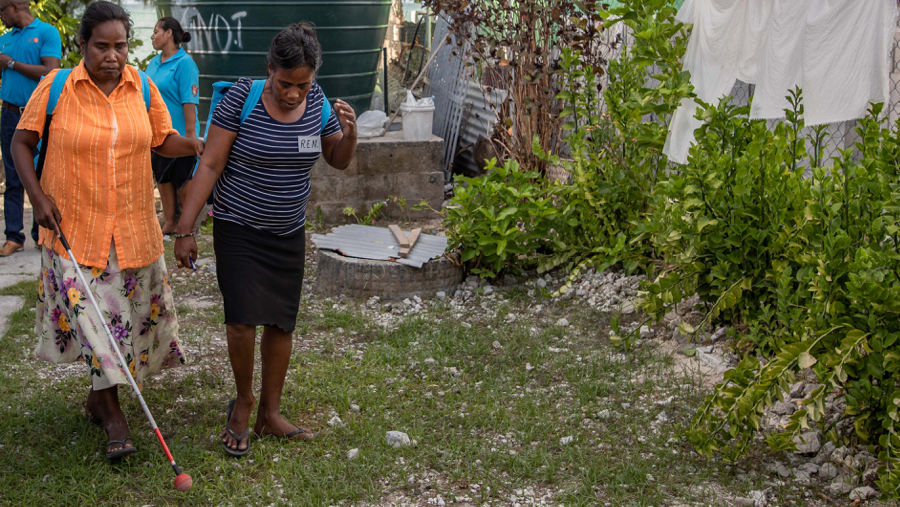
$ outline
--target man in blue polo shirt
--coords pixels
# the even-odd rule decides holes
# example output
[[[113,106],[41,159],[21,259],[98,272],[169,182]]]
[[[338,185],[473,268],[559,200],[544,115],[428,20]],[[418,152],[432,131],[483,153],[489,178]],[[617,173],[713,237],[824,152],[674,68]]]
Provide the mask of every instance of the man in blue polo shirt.
[[[6,242],[0,249],[0,256],[8,256],[24,248],[25,237],[23,233],[24,189],[16,171],[10,151],[10,144],[23,109],[42,76],[59,67],[62,50],[60,34],[56,28],[35,18],[29,11],[29,0],[0,0],[0,18],[9,31],[0,37],[0,67],[2,74],[0,85],[0,98],[2,102],[2,112],[0,116],[0,146],[5,171],[6,187],[4,194],[4,209]],[[33,224],[32,237],[37,241],[37,225]]]

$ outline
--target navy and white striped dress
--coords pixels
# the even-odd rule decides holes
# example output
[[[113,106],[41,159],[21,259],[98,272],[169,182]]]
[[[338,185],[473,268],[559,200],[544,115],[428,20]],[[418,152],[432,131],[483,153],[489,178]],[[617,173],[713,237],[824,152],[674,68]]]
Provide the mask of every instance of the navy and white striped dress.
[[[322,152],[300,151],[298,139],[319,137],[323,139],[341,133],[341,127],[334,109],[323,131],[321,124],[322,107],[326,96],[315,81],[307,96],[306,112],[298,122],[288,124],[277,121],[268,114],[261,98],[244,122],[240,122],[241,112],[253,81],[244,77],[233,85],[217,106],[212,119],[213,124],[226,130],[238,133],[223,173],[216,185],[213,214],[217,218],[280,235],[290,235],[304,226],[306,205],[310,194],[310,170]]]
[[[273,326],[291,333],[295,328],[301,295],[305,261],[305,210],[310,192],[310,170],[321,154],[321,139],[342,132],[337,116],[333,111],[323,131],[321,111],[326,96],[315,82],[307,96],[306,111],[298,122],[287,124],[275,120],[268,114],[261,99],[244,122],[240,123],[241,112],[252,82],[248,79],[240,79],[217,105],[212,124],[238,134],[223,172],[216,184],[213,235],[217,266],[217,278],[224,302],[225,323],[255,326]]]

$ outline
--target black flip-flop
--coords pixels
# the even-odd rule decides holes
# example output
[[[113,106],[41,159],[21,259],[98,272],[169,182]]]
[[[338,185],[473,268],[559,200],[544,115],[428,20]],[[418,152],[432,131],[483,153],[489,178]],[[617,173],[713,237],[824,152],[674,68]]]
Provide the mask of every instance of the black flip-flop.
[[[116,440],[110,439],[106,446],[107,450],[110,444],[118,443],[122,445],[122,448],[106,453],[106,458],[109,460],[115,460],[137,452],[137,448],[133,445],[130,447],[126,447],[126,442],[131,441],[133,442],[130,436],[126,436],[123,440]]]
[[[235,399],[231,399],[227,405],[226,426],[225,428],[229,435],[237,441],[239,446],[241,441],[248,437],[250,433],[249,423],[247,429],[242,434],[238,435],[230,426],[230,420],[236,401]],[[246,449],[233,449],[229,447],[227,443],[223,441],[223,446],[227,454],[237,457],[246,455],[251,450],[249,446],[250,442],[248,438]]]

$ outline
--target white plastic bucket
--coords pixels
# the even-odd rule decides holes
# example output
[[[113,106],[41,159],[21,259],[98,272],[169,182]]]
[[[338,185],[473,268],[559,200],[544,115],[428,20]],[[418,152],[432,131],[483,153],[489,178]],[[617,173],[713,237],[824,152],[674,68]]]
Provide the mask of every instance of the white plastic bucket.
[[[433,118],[435,108],[434,105],[428,105],[420,106],[403,103],[400,105],[402,116],[403,136],[405,140],[414,141],[423,141],[430,140],[432,136]]]

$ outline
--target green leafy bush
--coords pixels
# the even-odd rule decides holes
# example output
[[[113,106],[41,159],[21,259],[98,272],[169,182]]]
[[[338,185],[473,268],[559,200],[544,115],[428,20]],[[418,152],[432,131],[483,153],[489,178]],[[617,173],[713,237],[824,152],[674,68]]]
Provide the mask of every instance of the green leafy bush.
[[[490,277],[506,270],[565,268],[576,278],[584,266],[620,263],[629,271],[642,267],[648,271],[644,309],[657,320],[684,298],[698,293],[710,311],[696,333],[712,320],[733,325],[738,333],[738,350],[746,355],[699,408],[687,435],[700,453],[738,459],[745,454],[759,429],[765,408],[780,399],[799,371],[812,368],[822,385],[805,398],[784,431],[766,437],[772,449],[792,449],[798,433],[814,425],[834,440],[868,444],[884,463],[877,482],[887,498],[900,498],[900,434],[900,392],[896,380],[900,361],[900,134],[881,125],[882,105],[873,106],[868,118],[859,121],[859,142],[831,160],[824,160],[825,127],[804,130],[801,91],[793,91],[786,117],[772,128],[763,121],[749,121],[747,108],[730,106],[727,99],[716,105],[702,104],[698,113],[703,122],[687,163],[673,171],[661,153],[671,113],[684,97],[693,96],[688,77],[680,68],[687,28],[675,22],[668,0],[630,0],[614,11],[598,13],[607,22],[614,15],[634,31],[635,42],[605,69],[587,64],[577,51],[562,51],[559,75],[566,76],[556,97],[564,103],[566,157],[544,152],[536,142],[533,150],[545,164],[566,168],[572,180],[552,183],[513,162],[492,169],[484,178],[463,179],[446,219],[453,247],[459,246],[472,271]],[[825,413],[826,399],[841,396],[847,408],[836,418],[852,422],[853,433],[840,432],[834,415]],[[599,95],[604,74],[609,83]]]
[[[604,20],[605,29],[622,22],[635,32],[636,42],[628,47],[613,43],[620,51],[620,57],[605,68],[595,54],[581,53],[578,44],[563,46],[554,74],[559,80],[555,98],[565,105],[559,114],[565,135],[566,156],[546,151],[547,141],[536,136],[531,149],[541,164],[565,169],[572,176],[571,181],[550,183],[532,167],[522,170],[515,162],[499,168],[493,163],[483,178],[461,178],[445,221],[451,238],[450,247],[459,249],[472,272],[492,277],[504,270],[520,271],[537,267],[539,272],[561,268],[572,274],[560,291],[565,293],[583,269],[594,264],[601,269],[619,263],[631,272],[646,264],[650,252],[642,227],[655,183],[668,164],[661,152],[667,132],[666,124],[642,121],[648,114],[667,118],[692,90],[687,74],[681,71],[680,58],[686,48],[685,26],[674,21],[675,10],[668,0],[626,0],[616,11],[593,10],[589,17]]]
[[[566,77],[557,96],[566,106],[562,111],[568,156],[564,158],[543,152],[538,142],[534,144],[535,153],[553,165],[562,167],[572,175],[571,181],[554,189],[554,197],[559,204],[551,228],[557,232],[553,252],[542,261],[539,272],[561,267],[572,274],[559,292],[566,292],[584,268],[591,265],[603,269],[619,263],[630,273],[647,264],[652,251],[643,231],[644,216],[650,211],[651,197],[659,177],[665,175],[667,161],[661,152],[667,133],[665,119],[670,117],[682,99],[692,93],[688,75],[681,70],[680,58],[686,48],[685,26],[674,20],[675,9],[665,0],[625,1],[621,8],[600,14],[611,25],[621,22],[635,33],[635,44],[620,47],[620,56],[609,63],[608,70],[594,67],[579,51],[564,49],[560,58],[561,75]],[[663,118],[663,122],[645,122],[647,116]],[[608,81],[604,89],[601,79],[605,74]]]
[[[697,292],[711,307],[707,317],[746,325],[744,336],[752,351],[773,359],[762,363],[751,355],[730,371],[695,416],[688,436],[700,453],[720,451],[733,460],[746,453],[766,407],[781,399],[797,371],[811,367],[823,385],[806,398],[783,432],[767,437],[772,449],[794,449],[796,436],[813,424],[828,431],[831,440],[851,439],[872,445],[886,465],[879,473],[879,485],[886,496],[897,497],[900,483],[897,427],[900,396],[895,375],[900,368],[900,254],[897,237],[900,226],[900,189],[897,159],[900,142],[897,132],[883,128],[878,120],[882,106],[874,106],[857,130],[862,140],[833,159],[833,167],[820,167],[823,129],[814,129],[809,138],[801,138],[802,107],[798,90],[791,95],[792,111],[770,131],[762,121],[748,121],[746,108],[733,108],[724,101],[717,107],[704,106],[698,114],[704,121],[686,166],[657,187],[660,199],[652,220],[653,240],[669,267],[647,285],[646,309],[657,317],[684,296]],[[839,435],[825,418],[825,399],[834,394],[843,395],[847,407],[842,416],[853,421],[854,435]]]
[[[545,218],[556,212],[552,199],[546,190],[546,182],[537,171],[527,171],[514,161],[509,161],[503,166],[496,166],[496,159],[489,162],[486,176],[474,178],[456,177],[457,185],[450,207],[446,209],[444,222],[449,240],[448,247],[452,249],[457,248],[461,251],[461,259],[471,272],[486,277],[494,277],[505,271],[519,271],[533,267],[539,252],[551,243],[551,222]]]
[[[645,310],[657,318],[685,295],[699,294],[701,299],[713,305],[711,315],[716,318],[722,312],[727,320],[741,323],[773,309],[780,290],[785,290],[783,276],[785,270],[795,273],[800,269],[794,258],[809,247],[807,235],[801,234],[810,221],[806,208],[812,191],[797,160],[806,160],[806,139],[794,139],[803,126],[799,91],[790,97],[795,108],[787,113],[788,119],[769,131],[764,120],[748,121],[749,108],[729,105],[730,98],[723,99],[717,107],[703,106],[698,114],[705,122],[696,133],[697,144],[692,147],[688,163],[656,187],[657,198],[655,213],[649,216],[648,226],[653,244],[668,266],[648,288]],[[766,328],[758,347],[765,353],[778,350],[786,342]]]

